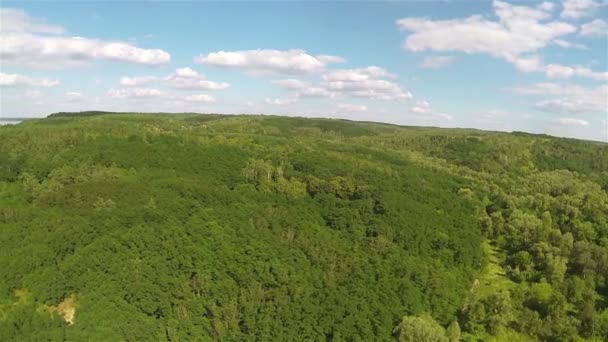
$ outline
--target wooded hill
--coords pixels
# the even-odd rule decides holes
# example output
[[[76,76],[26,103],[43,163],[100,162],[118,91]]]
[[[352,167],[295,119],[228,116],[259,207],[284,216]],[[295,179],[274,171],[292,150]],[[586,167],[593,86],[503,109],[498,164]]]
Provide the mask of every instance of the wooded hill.
[[[544,340],[549,341],[608,340],[608,148],[606,144],[520,133],[502,133],[473,130],[408,127],[338,120],[256,116],[140,114],[90,112],[57,114],[0,129],[0,341],[39,341],[149,341],[244,340],[277,341],[322,340],[333,341],[411,341]]]

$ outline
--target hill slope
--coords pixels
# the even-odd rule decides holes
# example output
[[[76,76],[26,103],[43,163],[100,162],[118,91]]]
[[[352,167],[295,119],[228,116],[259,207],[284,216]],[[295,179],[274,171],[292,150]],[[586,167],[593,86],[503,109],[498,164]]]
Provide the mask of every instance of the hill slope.
[[[608,145],[539,136],[396,126],[331,120],[254,116],[64,113],[45,119],[0,128],[0,270],[0,340],[106,340],[367,340],[408,339],[410,316],[452,327],[444,335],[454,339],[453,327],[459,324],[465,338],[526,334],[541,339],[608,338],[607,284],[608,266]],[[475,286],[488,275],[505,278]],[[65,307],[73,316],[70,325],[62,311]],[[488,265],[488,243],[492,243],[492,262]]]

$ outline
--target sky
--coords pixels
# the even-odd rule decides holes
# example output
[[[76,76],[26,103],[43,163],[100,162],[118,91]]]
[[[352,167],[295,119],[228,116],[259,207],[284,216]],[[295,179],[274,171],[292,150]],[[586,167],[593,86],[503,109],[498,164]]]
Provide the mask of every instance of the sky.
[[[55,2],[2,0],[0,10],[0,117],[43,117],[53,112],[95,110],[151,112],[183,112],[279,115],[340,118],[420,126],[465,127],[505,131],[524,131],[608,142],[608,0],[522,1],[431,1],[319,2],[315,1],[223,2],[173,1],[89,1]]]

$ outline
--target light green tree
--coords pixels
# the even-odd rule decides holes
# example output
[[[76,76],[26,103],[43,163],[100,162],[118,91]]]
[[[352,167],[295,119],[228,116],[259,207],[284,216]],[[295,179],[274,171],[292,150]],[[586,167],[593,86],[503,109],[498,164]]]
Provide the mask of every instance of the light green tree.
[[[400,342],[447,342],[449,341],[446,335],[445,329],[438,324],[433,318],[428,315],[424,315],[422,316],[404,316],[398,326],[393,331],[394,334]]]

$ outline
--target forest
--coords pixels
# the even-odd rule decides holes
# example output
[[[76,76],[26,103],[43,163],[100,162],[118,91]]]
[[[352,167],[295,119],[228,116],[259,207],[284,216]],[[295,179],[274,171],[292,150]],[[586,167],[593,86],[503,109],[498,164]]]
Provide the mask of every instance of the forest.
[[[608,144],[517,132],[507,133],[474,130],[399,126],[368,122],[255,115],[223,115],[84,112],[53,114],[46,118],[0,128],[0,341],[418,341],[423,342],[492,341],[608,341]]]

